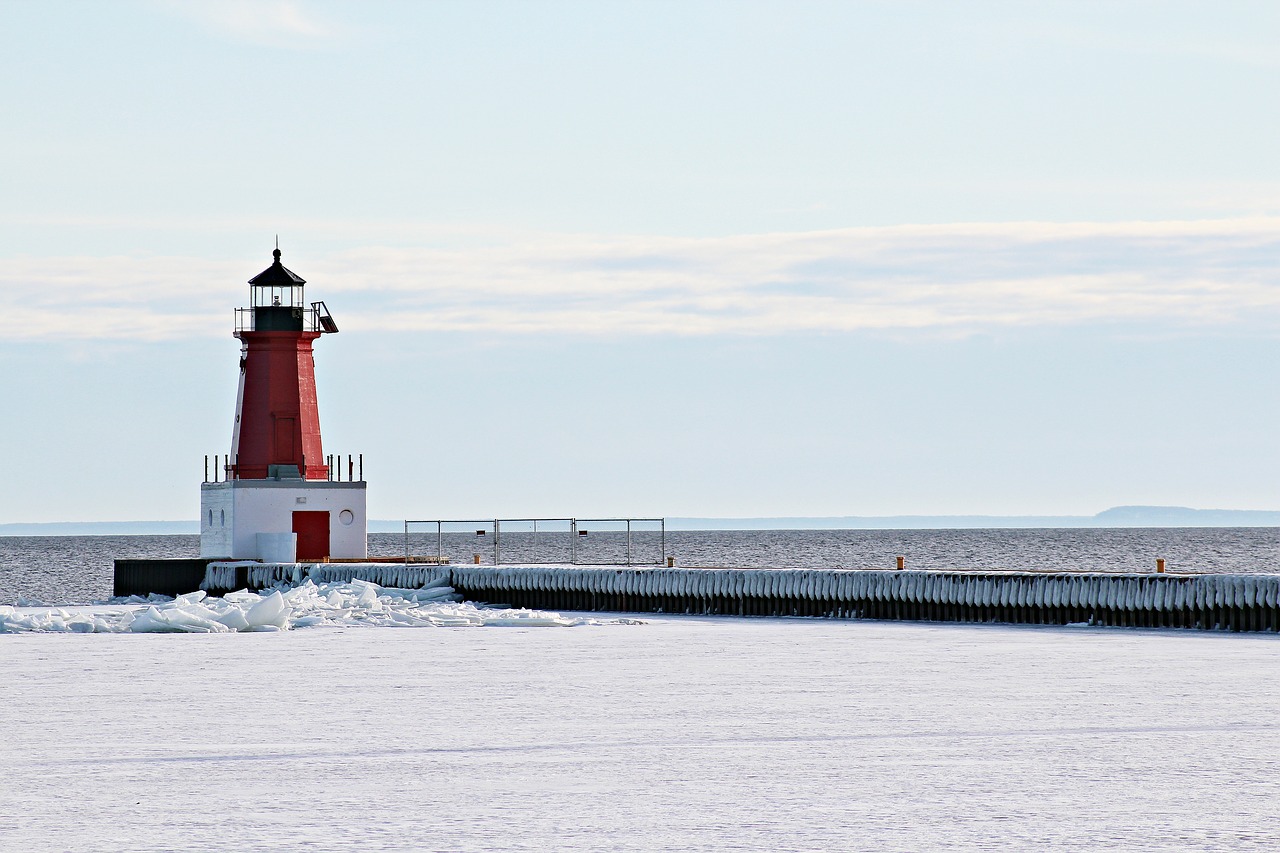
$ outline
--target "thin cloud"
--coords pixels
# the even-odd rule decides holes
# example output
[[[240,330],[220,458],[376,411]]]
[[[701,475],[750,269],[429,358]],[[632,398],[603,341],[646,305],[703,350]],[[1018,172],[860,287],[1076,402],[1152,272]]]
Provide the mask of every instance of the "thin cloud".
[[[372,246],[290,261],[309,282],[308,295],[327,299],[345,329],[400,332],[465,332],[522,335],[762,335],[888,331],[953,335],[998,330],[1090,325],[1137,325],[1168,332],[1216,328],[1280,331],[1280,218],[1241,220],[1115,223],[1009,223],[908,226],[702,238],[560,235],[504,236],[482,245],[424,248]],[[231,308],[246,301],[246,279],[258,271],[258,260],[235,262],[186,257],[0,258],[0,335],[7,339],[88,338],[174,339],[227,333]]]
[[[1132,57],[1138,61],[1166,58],[1200,60],[1221,64],[1273,69],[1280,65],[1273,43],[1280,26],[1280,16],[1269,6],[1248,10],[1249,24],[1247,28],[1219,26],[1221,22],[1233,18],[1207,6],[1203,7],[1198,28],[1194,16],[1161,16],[1158,2],[1143,17],[1131,18],[1125,13],[1134,11],[1133,6],[1111,4],[1120,16],[1087,14],[1072,21],[1072,14],[1040,18],[1034,11],[1028,16],[977,17],[965,27],[965,36],[974,43],[996,42],[1067,47],[1077,54],[1087,50]]]
[[[308,47],[331,43],[341,35],[342,31],[338,26],[323,19],[317,12],[298,0],[167,0],[163,6],[219,34],[234,40],[257,44],[288,47]]]

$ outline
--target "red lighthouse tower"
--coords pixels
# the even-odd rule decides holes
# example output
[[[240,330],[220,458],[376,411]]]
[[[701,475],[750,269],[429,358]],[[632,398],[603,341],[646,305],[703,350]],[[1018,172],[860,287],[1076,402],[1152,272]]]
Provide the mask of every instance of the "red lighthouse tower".
[[[274,249],[274,264],[250,280],[251,307],[237,310],[235,336],[242,341],[241,375],[231,453],[233,476],[238,479],[291,478],[328,480],[328,471],[322,447],[312,345],[322,334],[339,331],[322,301],[307,306],[304,300],[305,280],[282,265],[280,249]]]
[[[286,562],[367,557],[365,482],[361,480],[342,482],[340,466],[334,480],[323,451],[316,391],[313,343],[324,334],[339,331],[324,302],[305,302],[304,279],[283,266],[278,245],[271,266],[250,280],[250,307],[237,309],[234,336],[241,341],[240,375],[227,479],[201,484],[201,556]]]

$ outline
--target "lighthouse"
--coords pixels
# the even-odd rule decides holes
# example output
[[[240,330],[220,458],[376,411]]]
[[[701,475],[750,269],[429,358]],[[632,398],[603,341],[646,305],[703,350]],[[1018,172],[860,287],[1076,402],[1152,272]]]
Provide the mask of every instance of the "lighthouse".
[[[305,302],[305,280],[284,266],[277,245],[271,266],[251,279],[249,307],[235,309],[235,336],[241,342],[239,380],[230,454],[221,479],[218,472],[201,486],[201,557],[308,563],[332,558],[361,559],[367,557],[366,485],[364,479],[341,481],[341,465],[330,466],[323,450],[316,390],[313,343],[324,335],[339,331],[324,301]]]

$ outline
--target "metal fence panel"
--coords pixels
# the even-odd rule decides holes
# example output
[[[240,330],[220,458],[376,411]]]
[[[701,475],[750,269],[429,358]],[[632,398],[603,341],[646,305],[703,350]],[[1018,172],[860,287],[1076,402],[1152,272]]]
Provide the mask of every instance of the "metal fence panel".
[[[503,519],[405,520],[403,542],[406,564],[414,557],[433,557],[438,561],[486,565],[520,564],[623,565],[663,565],[666,561],[665,518],[616,518],[594,519],[560,518]]]

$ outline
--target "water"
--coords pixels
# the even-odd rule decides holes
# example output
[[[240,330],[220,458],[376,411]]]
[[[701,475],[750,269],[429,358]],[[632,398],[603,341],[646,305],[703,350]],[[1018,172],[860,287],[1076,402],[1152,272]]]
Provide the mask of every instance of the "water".
[[[113,561],[118,558],[166,558],[199,556],[199,535],[167,535],[163,536],[68,536],[0,537],[0,604],[12,604],[21,596],[53,604],[84,603],[109,597],[112,591]]]
[[[666,533],[665,552],[683,566],[846,568],[893,568],[897,555],[905,556],[909,568],[926,569],[954,568],[1032,570],[1151,571],[1157,557],[1164,557],[1171,571],[1236,572],[1270,572],[1280,570],[1280,528],[1217,528],[912,530],[826,530],[686,531]],[[51,603],[85,603],[111,595],[113,559],[132,557],[170,558],[198,556],[199,538],[194,535],[159,536],[0,537],[0,604],[12,604],[21,596]],[[529,534],[502,533],[499,557],[505,562],[566,562],[570,553],[566,537],[542,533],[536,543]],[[625,562],[626,534],[595,531],[573,543],[579,559],[585,562]],[[455,563],[471,563],[478,553],[483,564],[493,562],[493,536],[445,533],[441,551]],[[633,562],[657,564],[663,555],[661,536],[651,532],[636,532],[632,538]],[[370,555],[403,555],[404,541],[402,534],[370,534]],[[414,537],[413,553],[435,554],[436,540],[433,534]]]

